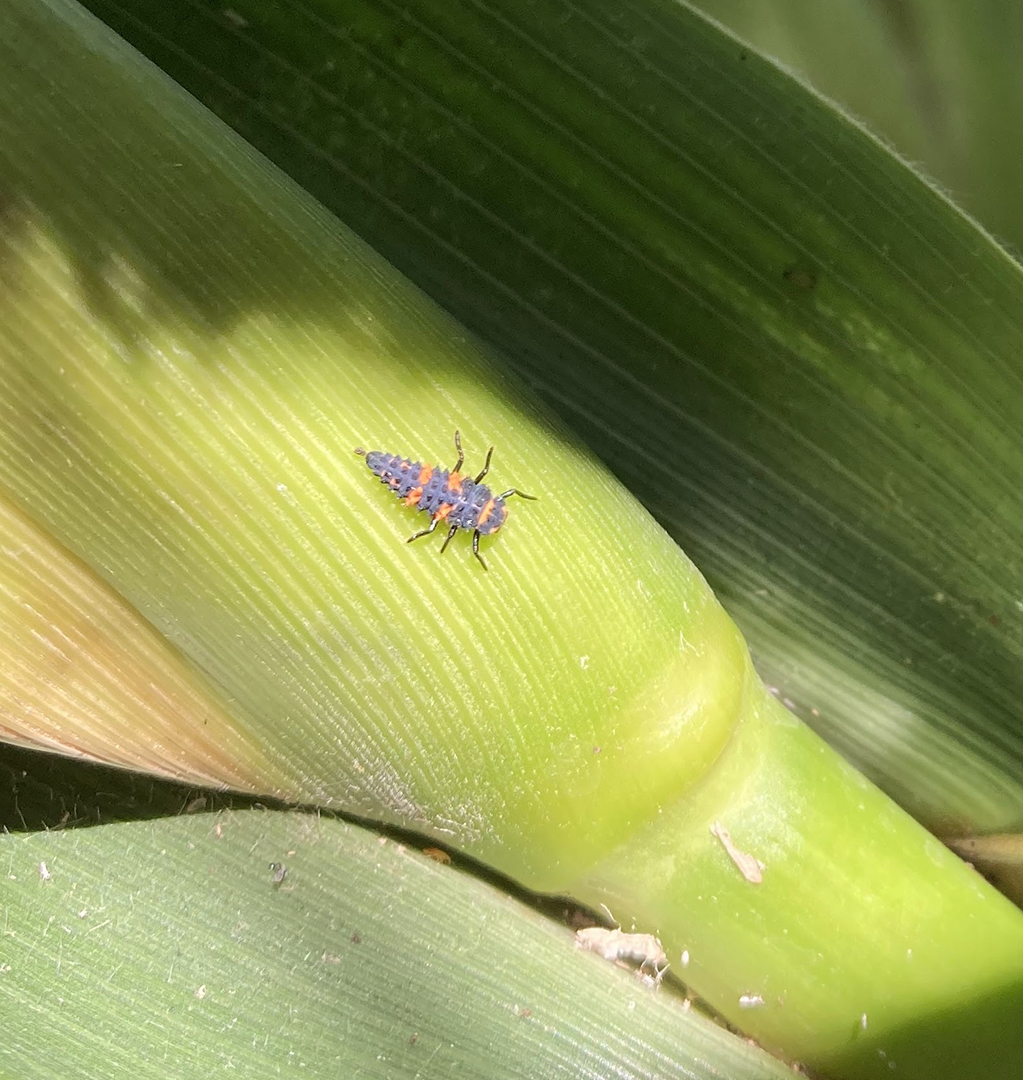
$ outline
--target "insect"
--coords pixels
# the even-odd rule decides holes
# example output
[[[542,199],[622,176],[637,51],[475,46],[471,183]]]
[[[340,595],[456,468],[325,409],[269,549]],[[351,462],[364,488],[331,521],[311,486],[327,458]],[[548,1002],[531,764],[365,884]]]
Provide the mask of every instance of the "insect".
[[[437,862],[448,866],[452,861],[450,855],[441,849],[434,847],[426,847],[422,849],[424,855]]]
[[[660,940],[652,934],[625,933],[618,927],[611,929],[595,926],[576,930],[576,947],[595,952],[606,960],[617,961],[624,960],[639,963],[641,971],[648,966],[653,969],[655,983],[659,984],[668,968],[668,961]]]
[[[408,538],[408,543],[430,534],[443,522],[451,526],[440,550],[444,552],[457,530],[473,530],[472,551],[485,571],[487,566],[479,551],[479,537],[496,533],[505,522],[508,512],[505,500],[514,495],[531,500],[536,498],[514,488],[495,495],[482,481],[489,471],[494,446],[488,450],[483,468],[474,479],[459,473],[465,458],[457,430],[454,439],[458,456],[457,463],[450,471],[381,451],[367,451],[360,447],[354,453],[364,457],[370,470],[409,506],[431,514],[431,525]]]

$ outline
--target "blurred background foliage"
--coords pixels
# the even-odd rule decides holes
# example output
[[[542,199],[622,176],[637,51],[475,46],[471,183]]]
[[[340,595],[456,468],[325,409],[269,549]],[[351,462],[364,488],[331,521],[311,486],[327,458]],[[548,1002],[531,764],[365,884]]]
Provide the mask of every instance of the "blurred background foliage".
[[[1019,61],[1019,44],[1023,39],[1023,8],[1012,0],[977,0],[968,4],[954,0],[695,0],[694,5],[776,60],[844,108],[944,190],[1017,257],[1023,249],[1023,220],[1019,197],[1023,187],[1023,73]]]

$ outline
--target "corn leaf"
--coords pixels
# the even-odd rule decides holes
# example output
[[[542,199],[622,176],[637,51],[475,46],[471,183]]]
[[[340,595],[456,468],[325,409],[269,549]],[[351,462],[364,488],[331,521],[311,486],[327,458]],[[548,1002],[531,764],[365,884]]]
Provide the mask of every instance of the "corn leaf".
[[[362,1072],[395,1077],[646,1077],[658,1072],[701,1080],[727,1075],[742,1080],[782,1080],[791,1070],[695,1013],[684,1011],[678,996],[654,992],[630,973],[574,948],[571,934],[481,882],[356,827],[315,816],[249,810],[0,838],[6,914],[0,968],[0,1007],[6,1024],[0,1062],[5,1074],[33,1080],[64,1076],[123,1078],[192,1077],[233,1069],[255,1079],[295,1069],[310,1077],[354,1076]]]
[[[1004,48],[1004,41],[1018,41],[1023,30],[1023,11],[1010,0],[979,0],[968,5],[946,0],[858,0],[854,3],[811,0],[773,0],[753,5],[736,0],[700,0],[695,6],[726,24],[745,39],[809,79],[815,87],[859,116],[911,161],[918,164],[1016,253],[1023,250],[1023,233],[1018,194],[1023,181],[1019,118],[1023,102],[1023,82],[1013,49]]]
[[[862,130],[737,41],[675,2],[436,0],[243,0],[230,6],[195,0],[183,12],[152,0],[90,0],[91,6],[276,161],[470,327],[485,337],[644,502],[701,567],[750,641],[758,668],[785,703],[911,811],[943,835],[1015,829],[1023,816],[1023,747],[1018,704],[1023,696],[1023,581],[1016,556],[1023,468],[1017,433],[1023,424],[1018,372],[1023,288],[1018,267],[965,217]]]
[[[568,892],[660,937],[670,957],[690,955],[692,984],[731,1021],[776,1051],[841,1076],[929,1076],[942,1064],[965,1076],[1008,1075],[1021,1034],[1006,1018],[1020,1008],[1023,917],[820,742],[769,694],[753,671],[744,643],[697,571],[624,490],[547,418],[518,382],[498,374],[471,338],[311,200],[75,6],[22,0],[0,13],[0,174],[6,199],[0,267],[0,481],[15,511],[93,576],[163,637],[159,669],[208,694],[239,736],[230,765],[259,791],[352,810],[445,839],[535,889]],[[541,501],[517,506],[505,531],[485,538],[492,569],[400,542],[412,513],[378,485],[355,447],[397,451],[390,469],[420,477],[425,467],[401,454],[441,454],[454,426],[472,447],[501,442],[500,471]],[[45,634],[88,617],[84,584],[67,612],[49,589]],[[13,592],[25,585],[20,548],[4,548]],[[216,766],[202,739],[191,731],[197,769]],[[91,660],[77,668],[105,680],[107,669]],[[175,775],[190,775],[184,750],[175,756]],[[14,618],[39,618],[13,602]],[[112,739],[90,720],[89,737]],[[118,761],[100,744],[91,756]]]

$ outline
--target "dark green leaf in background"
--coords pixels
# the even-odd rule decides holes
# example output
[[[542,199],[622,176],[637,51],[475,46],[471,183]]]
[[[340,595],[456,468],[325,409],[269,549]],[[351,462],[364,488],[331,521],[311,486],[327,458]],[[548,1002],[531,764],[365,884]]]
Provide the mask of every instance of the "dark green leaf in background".
[[[1018,196],[1023,186],[1023,148],[1020,119],[1023,109],[1023,77],[1019,61],[1019,43],[1023,38],[1023,7],[1011,0],[809,0],[696,0],[695,6],[717,18],[754,45],[788,65],[891,142],[895,149],[931,176],[1015,254],[1023,250],[1023,218]]]

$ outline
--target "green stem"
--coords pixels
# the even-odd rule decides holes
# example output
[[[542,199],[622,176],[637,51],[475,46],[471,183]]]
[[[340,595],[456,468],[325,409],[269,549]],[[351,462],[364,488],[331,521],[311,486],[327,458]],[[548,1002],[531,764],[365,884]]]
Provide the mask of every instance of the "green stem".
[[[1020,1025],[1002,1023],[1023,1001],[1023,927],[1019,911],[849,766],[757,683],[751,683],[744,710],[724,753],[706,777],[571,890],[591,902],[606,902],[618,919],[659,931],[673,966],[734,1023],[774,1050],[792,1052],[793,1018],[798,1017],[800,1056],[826,1071],[841,1076],[1015,1077],[1023,1046]],[[710,827],[722,823],[736,847],[763,863],[761,884],[748,882]],[[1007,1039],[1005,1057],[995,1062],[977,1047]],[[688,950],[689,966],[681,967],[681,950]],[[937,1019],[921,1025],[921,1015]]]

